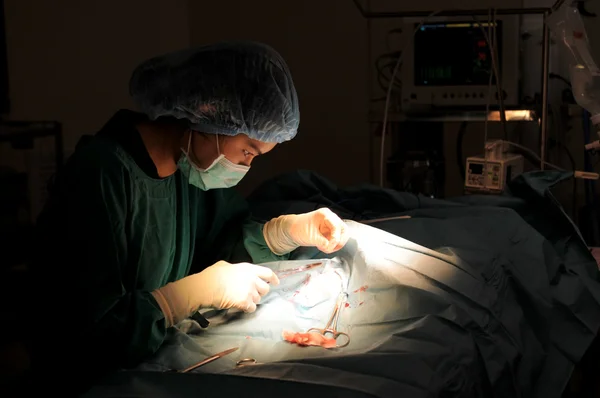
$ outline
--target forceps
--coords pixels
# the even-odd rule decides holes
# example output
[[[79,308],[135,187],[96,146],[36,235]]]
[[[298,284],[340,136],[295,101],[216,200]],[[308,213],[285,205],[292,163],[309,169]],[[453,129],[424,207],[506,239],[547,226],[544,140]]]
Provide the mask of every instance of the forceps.
[[[236,362],[236,368],[238,367],[242,367],[247,366],[260,364],[253,358],[245,358]]]
[[[282,279],[295,274],[298,273],[303,272],[322,265],[322,262],[318,262],[314,263],[300,266],[295,268],[282,270],[280,271],[275,271],[275,273],[279,279]]]
[[[344,292],[341,292],[336,303],[334,310],[328,322],[324,328],[311,328],[306,332],[316,332],[327,338],[327,334],[331,334],[336,343],[339,336],[343,336],[346,338],[346,342],[342,345],[336,344],[335,348],[340,348],[345,347],[349,344],[350,340],[350,336],[346,333],[338,331],[337,329],[339,317],[342,310],[345,302],[348,296],[348,294]]]
[[[238,350],[239,347],[235,347],[230,349],[229,349],[216,354],[185,369],[178,371],[180,373],[186,373],[197,368],[216,360],[233,352],[237,350]]]

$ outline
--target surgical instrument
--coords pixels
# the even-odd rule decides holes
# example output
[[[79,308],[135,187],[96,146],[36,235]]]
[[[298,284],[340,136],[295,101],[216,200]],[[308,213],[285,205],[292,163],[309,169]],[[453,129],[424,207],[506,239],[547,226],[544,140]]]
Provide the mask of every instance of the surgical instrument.
[[[275,273],[279,279],[282,279],[295,274],[298,273],[303,272],[322,265],[322,262],[318,262],[314,263],[300,266],[295,268],[287,269],[279,271],[275,271]]]
[[[179,373],[186,373],[197,368],[209,363],[220,358],[229,354],[239,349],[239,347],[234,347],[216,354],[203,360],[203,361],[197,363],[183,370],[180,370]]]
[[[348,345],[350,341],[350,337],[347,333],[341,332],[337,330],[339,317],[342,310],[346,301],[348,296],[346,292],[341,292],[338,298],[333,312],[329,320],[324,328],[311,328],[306,332],[316,332],[320,334],[324,337],[327,337],[328,334],[332,335],[333,339],[336,340],[336,346],[333,348],[340,348],[344,347]],[[337,344],[337,340],[339,336],[343,336],[346,338],[346,342],[341,345]]]
[[[236,362],[236,368],[238,367],[242,367],[247,366],[260,364],[253,358],[245,358]]]
[[[380,222],[396,220],[403,219],[409,219],[412,217],[410,216],[404,215],[402,216],[398,216],[382,218],[365,220],[359,222],[366,225],[375,223]]]

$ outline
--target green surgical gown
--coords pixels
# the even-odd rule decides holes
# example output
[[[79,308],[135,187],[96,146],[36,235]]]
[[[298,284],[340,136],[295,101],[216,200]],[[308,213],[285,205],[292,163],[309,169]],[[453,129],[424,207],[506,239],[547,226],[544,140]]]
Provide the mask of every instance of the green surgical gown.
[[[162,344],[167,333],[163,313],[151,294],[153,290],[203,269],[219,260],[246,259],[258,263],[280,259],[269,250],[262,235],[262,225],[250,220],[246,201],[234,189],[217,189],[204,192],[190,185],[179,171],[167,178],[157,178],[149,162],[149,157],[135,128],[143,116],[129,111],[119,111],[100,132],[78,147],[58,176],[46,207],[38,221],[34,267],[37,293],[46,304],[43,318],[50,323],[52,343],[37,352],[44,357],[39,364],[57,360],[56,355],[76,366],[81,356],[107,366],[134,366],[152,355]]]

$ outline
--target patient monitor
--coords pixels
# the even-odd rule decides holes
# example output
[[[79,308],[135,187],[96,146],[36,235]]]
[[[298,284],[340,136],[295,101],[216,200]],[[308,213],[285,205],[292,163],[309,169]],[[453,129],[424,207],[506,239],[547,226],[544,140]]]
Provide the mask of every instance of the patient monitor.
[[[496,91],[489,93],[490,77],[495,85],[495,77],[490,75],[492,67],[492,58],[485,34],[486,30],[493,26],[497,33],[497,52],[499,66],[502,72],[503,103],[508,106],[517,106],[519,101],[519,17],[512,15],[497,16],[493,23],[475,21],[469,17],[431,17],[424,23],[420,20],[407,18],[405,31],[412,31],[418,26],[412,41],[403,53],[402,76],[402,109],[408,112],[417,112],[434,107],[482,107],[491,101],[495,102],[498,100]]]

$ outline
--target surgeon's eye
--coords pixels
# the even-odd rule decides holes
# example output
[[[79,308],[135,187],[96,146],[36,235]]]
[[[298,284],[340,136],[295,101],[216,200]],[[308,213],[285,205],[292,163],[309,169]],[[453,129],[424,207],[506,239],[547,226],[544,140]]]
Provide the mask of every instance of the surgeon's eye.
[[[244,149],[243,152],[244,156],[246,157],[251,156],[255,156],[254,154]]]

